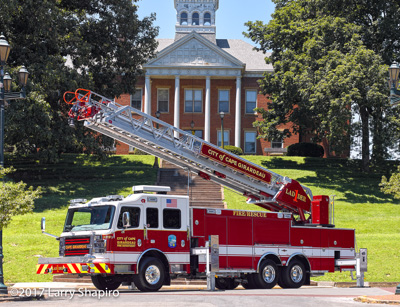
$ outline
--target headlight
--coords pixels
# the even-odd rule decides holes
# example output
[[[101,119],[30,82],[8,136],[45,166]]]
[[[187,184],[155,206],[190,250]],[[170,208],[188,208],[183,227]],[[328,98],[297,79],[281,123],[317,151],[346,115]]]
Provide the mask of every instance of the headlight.
[[[94,236],[93,248],[94,253],[105,253],[106,244],[106,240],[103,240],[102,236],[101,235],[98,235]]]

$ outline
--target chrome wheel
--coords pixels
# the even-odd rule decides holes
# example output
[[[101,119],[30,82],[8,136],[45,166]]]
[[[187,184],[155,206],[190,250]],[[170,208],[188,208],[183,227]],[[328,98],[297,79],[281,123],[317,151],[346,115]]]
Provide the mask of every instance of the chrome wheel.
[[[154,265],[150,265],[146,270],[145,274],[145,278],[147,282],[151,285],[154,285],[158,283],[161,277],[161,275],[160,271],[158,267]]]
[[[262,277],[265,282],[267,283],[271,283],[275,281],[276,277],[276,272],[274,267],[270,265],[267,265],[264,269],[262,273]]]
[[[249,281],[251,288],[264,289],[269,289],[273,288],[276,284],[278,280],[279,273],[278,268],[276,264],[273,260],[269,259],[264,259],[261,263],[259,267],[259,272],[254,274],[249,274],[253,278],[249,279]]]
[[[290,277],[291,279],[294,283],[298,283],[302,281],[303,277],[303,271],[302,267],[298,265],[294,265],[291,269],[290,273]]]

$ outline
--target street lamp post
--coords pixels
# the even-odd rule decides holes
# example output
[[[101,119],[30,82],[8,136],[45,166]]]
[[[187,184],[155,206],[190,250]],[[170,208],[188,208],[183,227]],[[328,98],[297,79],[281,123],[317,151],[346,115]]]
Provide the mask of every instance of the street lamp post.
[[[190,124],[191,128],[192,135],[195,135],[195,132],[194,128],[195,124],[193,120],[192,120]]]
[[[155,156],[155,160],[153,166],[153,168],[158,168],[159,166],[158,162],[158,158],[159,157]],[[158,109],[155,113],[156,118],[159,119],[161,114],[161,113]],[[157,122],[156,122],[156,128],[158,131],[159,127],[159,123]]]
[[[224,126],[223,121],[225,114],[224,112],[220,112],[219,114],[221,119],[221,145],[223,146],[221,146],[224,150]]]
[[[389,100],[390,98],[390,103],[393,107],[400,104],[400,91],[398,90],[399,78],[400,68],[398,63],[394,62],[389,68],[389,79],[390,93]],[[395,294],[398,295],[400,294],[400,283],[396,288]]]
[[[4,167],[4,133],[5,111],[5,102],[7,101],[26,98],[25,88],[27,81],[29,73],[23,65],[18,72],[18,80],[19,84],[23,89],[19,92],[10,92],[12,80],[10,75],[4,71],[11,48],[11,47],[6,40],[3,34],[1,34],[0,39],[0,86],[1,90],[0,95],[0,168]],[[2,233],[2,229],[0,229],[0,294],[7,294],[8,292],[7,288],[4,283],[3,268],[3,256]]]
[[[394,62],[389,68],[389,77],[390,95],[389,97],[391,105],[395,106],[399,104],[400,104],[400,92],[398,89],[400,68],[398,63]]]

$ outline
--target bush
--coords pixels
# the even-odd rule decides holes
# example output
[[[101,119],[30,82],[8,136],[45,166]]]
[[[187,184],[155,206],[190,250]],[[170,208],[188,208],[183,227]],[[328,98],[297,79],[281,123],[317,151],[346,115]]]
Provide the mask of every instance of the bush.
[[[317,144],[311,143],[297,143],[289,146],[287,152],[287,156],[292,156],[313,157],[323,157],[324,155],[324,150],[322,146]]]
[[[243,155],[243,152],[241,148],[230,145],[226,145],[225,147],[224,145],[224,149],[236,155]]]
[[[149,155],[148,153],[140,150],[141,149],[135,148],[133,154],[136,155]]]

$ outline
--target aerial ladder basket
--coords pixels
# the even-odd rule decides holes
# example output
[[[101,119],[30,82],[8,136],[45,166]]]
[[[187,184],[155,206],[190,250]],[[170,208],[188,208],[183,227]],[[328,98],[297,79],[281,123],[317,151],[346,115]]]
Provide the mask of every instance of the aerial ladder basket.
[[[199,138],[190,133],[184,131],[130,106],[120,105],[113,100],[86,89],[79,89],[74,92],[65,92],[64,101],[72,106],[69,115],[70,122],[75,119],[84,121],[86,127],[165,160],[197,174],[207,180],[211,180],[236,191],[248,197],[247,202],[275,212],[281,211],[291,213],[299,217],[298,220],[303,223],[308,223],[310,218],[305,216],[311,213],[311,202],[313,197],[310,189],[302,185],[295,180],[280,175],[231,153]]]

